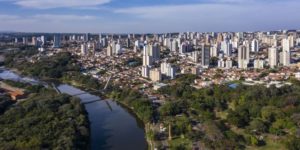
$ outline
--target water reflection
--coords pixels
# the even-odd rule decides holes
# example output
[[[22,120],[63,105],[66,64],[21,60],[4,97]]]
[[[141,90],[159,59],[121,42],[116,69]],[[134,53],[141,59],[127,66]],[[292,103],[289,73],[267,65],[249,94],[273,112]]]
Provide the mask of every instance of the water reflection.
[[[91,125],[91,149],[94,150],[142,150],[147,149],[147,145],[146,141],[142,122],[138,120],[132,112],[121,105],[113,101],[109,100],[105,100],[86,104],[85,105]],[[92,100],[96,99],[100,99],[100,97],[87,93],[70,85],[63,84],[57,87],[62,92],[71,95],[82,94],[80,95],[76,96],[80,98],[83,103]],[[43,82],[31,78],[23,77],[9,70],[0,67],[0,79],[7,80],[19,81],[32,84],[38,84]]]
[[[108,149],[119,150],[140,150],[147,149],[143,126],[142,122],[137,119],[136,118],[131,111],[130,111],[116,102],[109,100],[104,100],[102,101],[97,101],[93,103],[85,104],[85,106],[89,114],[89,119],[91,123],[91,148],[97,150],[104,150]],[[77,96],[84,102],[88,102],[92,99],[100,98],[94,95],[88,93],[80,94],[85,92],[78,89],[68,85],[59,85],[58,88],[61,92],[66,93],[72,95],[81,94]]]

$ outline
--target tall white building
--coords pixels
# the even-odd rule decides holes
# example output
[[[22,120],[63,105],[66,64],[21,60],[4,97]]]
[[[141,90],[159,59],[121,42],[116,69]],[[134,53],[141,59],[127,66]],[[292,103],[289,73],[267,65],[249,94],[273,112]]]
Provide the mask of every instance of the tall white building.
[[[116,51],[115,49],[116,54],[121,54],[122,52],[122,45],[119,43],[117,43],[116,46]]]
[[[282,51],[280,54],[280,63],[284,66],[289,66],[291,61],[291,56],[290,51]]]
[[[272,47],[268,49],[268,59],[270,68],[274,68],[277,67],[278,63],[278,52],[276,47]]]
[[[210,55],[212,57],[218,57],[218,44],[215,44],[211,46]]]
[[[290,36],[288,37],[289,43],[290,48],[292,48],[296,45],[294,43],[295,39],[294,41],[294,36]]]
[[[232,47],[237,49],[238,47],[239,41],[240,40],[236,37],[235,36],[232,42]]]
[[[284,66],[289,66],[290,64],[291,59],[291,55],[290,51],[291,43],[289,38],[284,38],[282,41],[282,52],[280,54],[280,63]]]
[[[148,71],[151,69],[147,66],[142,66],[142,77],[147,78],[149,78],[149,74],[150,72]]]
[[[173,52],[177,52],[178,48],[178,44],[176,40],[173,40],[171,43],[170,51],[171,50]]]
[[[232,52],[232,44],[227,40],[226,40],[222,42],[221,45],[221,51],[223,51],[224,55],[228,56],[229,58],[231,56]]]
[[[150,70],[150,79],[154,82],[158,82],[162,80],[161,71],[157,68]]]
[[[250,50],[249,52],[250,48],[249,50],[246,46],[240,46],[238,50],[238,67],[242,69],[247,69],[248,67],[249,62],[250,58]]]
[[[29,44],[28,43],[28,38],[27,37],[23,37],[22,39],[22,43],[25,45]]]
[[[148,55],[143,55],[143,65],[147,66],[151,66],[153,63],[153,57],[152,57]]]
[[[46,42],[46,40],[45,36],[41,36],[40,38],[41,42],[41,45],[44,46]]]
[[[113,40],[110,44],[112,48],[112,54],[115,55],[116,53],[116,48],[117,50],[116,46],[116,42],[114,41]]]
[[[198,63],[199,61],[199,51],[195,51],[191,53],[191,59],[194,63]]]
[[[54,35],[54,39],[53,48],[60,48],[61,38],[59,34],[55,34],[57,35]]]
[[[86,43],[82,43],[84,44],[81,44],[81,55],[83,56],[87,55],[88,47]]]
[[[167,75],[165,76],[172,78],[170,79],[174,79],[176,75],[176,68],[169,63],[164,62],[162,63],[161,64],[161,72],[163,75]]]
[[[282,41],[282,47],[283,51],[290,51],[290,46],[291,48],[290,43],[290,42],[289,38],[283,38]]]
[[[222,58],[218,60],[218,68],[225,68],[226,64],[223,58]]]
[[[102,38],[101,41],[101,47],[105,47],[108,46],[108,42],[107,38]]]
[[[251,45],[251,51],[254,52],[258,52],[259,50],[259,41],[257,39],[253,39],[255,40],[252,40]]]
[[[297,38],[296,42],[296,46],[300,46],[300,38]]]
[[[243,44],[246,48],[248,52],[249,51],[250,54],[251,48],[251,42],[247,40],[246,39],[243,43]]]
[[[233,67],[233,60],[232,62],[231,58],[227,58],[226,63],[226,69],[229,69]]]
[[[113,56],[113,52],[112,47],[110,44],[107,46],[107,56]]]
[[[144,56],[151,56],[153,61],[158,61],[160,58],[160,50],[158,44],[148,44],[144,46],[144,53],[143,51]]]
[[[257,69],[263,69],[264,67],[264,60],[256,59],[254,61],[254,68]]]

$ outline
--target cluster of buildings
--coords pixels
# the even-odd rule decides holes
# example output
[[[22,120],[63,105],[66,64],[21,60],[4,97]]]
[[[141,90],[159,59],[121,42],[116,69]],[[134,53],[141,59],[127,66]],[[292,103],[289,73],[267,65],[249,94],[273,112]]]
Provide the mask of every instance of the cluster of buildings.
[[[15,37],[14,44],[28,44],[36,46],[42,51],[46,49],[55,50],[57,49],[69,51],[79,56],[85,70],[96,77],[97,70],[105,70],[112,73],[115,73],[122,78],[116,80],[123,80],[124,77],[128,77],[127,82],[131,82],[133,78],[144,83],[156,83],[175,79],[178,75],[191,73],[200,77],[220,69],[234,77],[241,77],[243,72],[251,73],[257,70],[265,70],[274,69],[280,72],[282,67],[289,68],[297,65],[300,59],[300,32],[296,30],[279,30],[281,31],[261,32],[228,32],[218,33],[212,32],[208,33],[192,32],[177,33],[157,34],[121,34],[117,35],[107,34],[58,34],[36,35],[21,37]],[[128,59],[137,59],[141,60],[140,67],[130,68],[125,64]],[[216,74],[205,78],[206,81],[211,81],[218,77]],[[237,78],[222,77],[221,80],[232,80]],[[112,68],[113,63],[117,68]],[[31,42],[28,41],[29,37],[31,37]]]

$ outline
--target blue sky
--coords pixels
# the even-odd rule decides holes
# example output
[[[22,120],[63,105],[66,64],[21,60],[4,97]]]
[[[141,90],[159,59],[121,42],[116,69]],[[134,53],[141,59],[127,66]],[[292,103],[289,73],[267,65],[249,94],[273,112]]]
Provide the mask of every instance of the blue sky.
[[[283,29],[300,29],[300,14],[299,12],[300,0],[0,0],[0,31],[45,32],[74,32],[81,33],[90,32],[97,33],[101,32],[108,33],[150,33],[194,31],[204,32],[211,31],[219,32],[222,31],[256,31],[261,30],[265,31]]]

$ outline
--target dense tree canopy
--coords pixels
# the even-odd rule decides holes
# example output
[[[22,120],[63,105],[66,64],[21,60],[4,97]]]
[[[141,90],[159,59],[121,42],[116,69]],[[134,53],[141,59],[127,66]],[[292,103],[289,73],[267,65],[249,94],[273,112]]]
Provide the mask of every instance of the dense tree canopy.
[[[221,149],[226,148],[232,149],[236,148],[241,149],[248,145],[253,146],[262,146],[266,145],[264,137],[271,135],[281,138],[280,143],[285,144],[287,149],[297,149],[296,141],[300,139],[296,137],[296,131],[299,130],[300,117],[300,86],[296,84],[279,88],[272,86],[268,88],[262,85],[250,86],[239,85],[235,88],[231,88],[227,84],[223,85],[218,85],[208,88],[198,90],[190,86],[188,80],[178,79],[176,84],[171,86],[167,86],[159,90],[159,94],[164,94],[169,96],[169,101],[159,109],[160,119],[163,122],[169,118],[182,114],[189,118],[187,124],[194,124],[198,122],[202,126],[201,133],[181,131],[180,128],[172,132],[178,132],[185,134],[192,138],[200,134],[200,140],[204,141],[206,146],[213,149]],[[178,120],[172,122],[177,124]]]
[[[81,105],[79,100],[66,95],[60,95],[50,92],[42,92],[20,103],[6,111],[3,115],[0,115],[0,145],[1,149],[45,149],[49,148],[54,149],[84,149],[88,148],[89,133],[88,122],[85,110]]]
[[[154,111],[150,101],[149,101],[140,93],[138,91],[127,88],[122,89],[116,88],[114,88],[114,90],[110,92],[110,97],[122,103],[127,105],[127,106],[131,107],[138,116],[141,119],[146,123],[151,122],[153,119],[153,115]]]
[[[6,95],[1,95],[0,98],[0,116],[4,111],[5,113],[5,111],[8,107],[14,103],[11,99],[10,96],[5,94]]]
[[[21,59],[17,60],[20,62],[15,61],[15,60],[19,55],[23,56],[26,51],[16,51],[6,54],[6,60],[5,64],[6,66],[16,68],[22,72],[23,74],[42,78],[61,78],[65,72],[72,71],[80,71],[80,66],[76,65],[75,60],[71,54],[67,52],[63,52],[53,56],[49,57],[41,58],[43,59],[38,61],[34,63],[33,63],[26,61],[19,61],[23,59]]]

